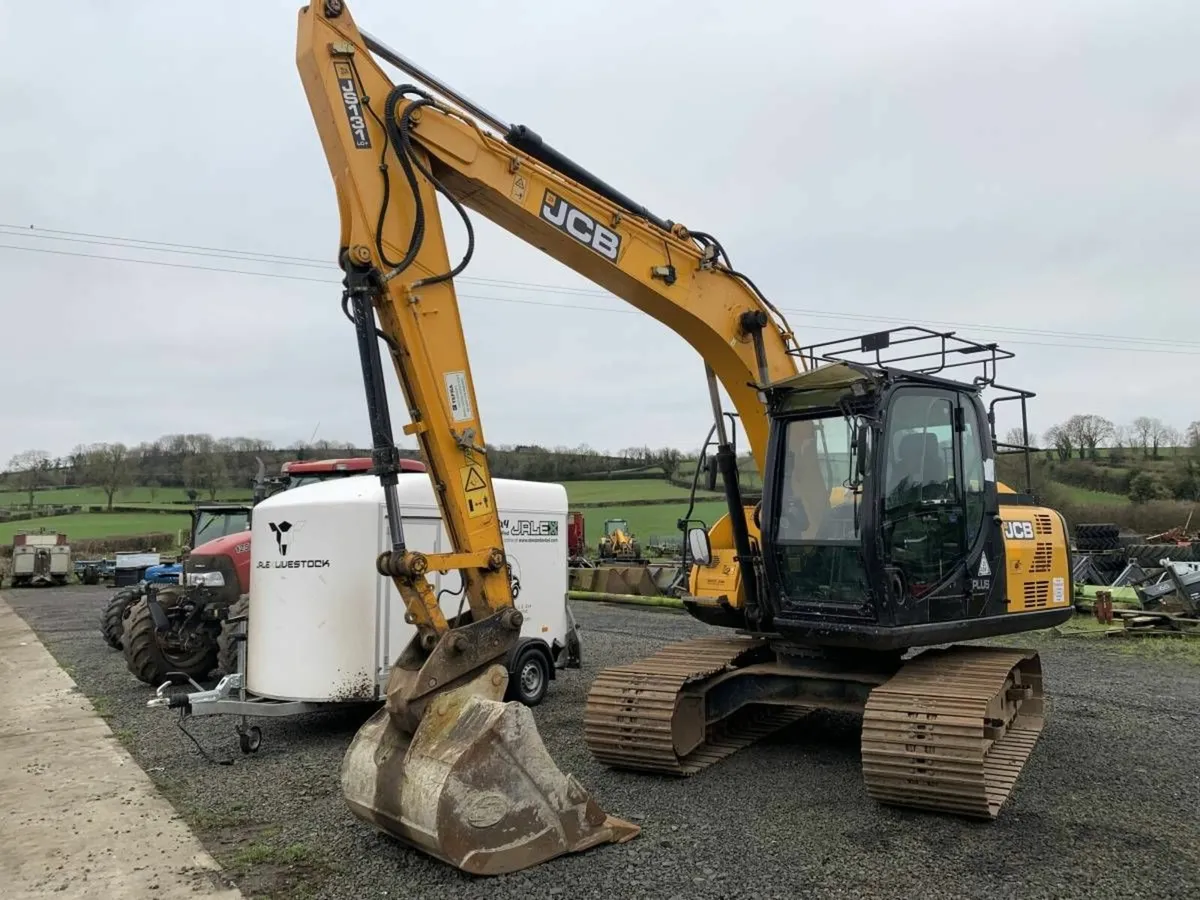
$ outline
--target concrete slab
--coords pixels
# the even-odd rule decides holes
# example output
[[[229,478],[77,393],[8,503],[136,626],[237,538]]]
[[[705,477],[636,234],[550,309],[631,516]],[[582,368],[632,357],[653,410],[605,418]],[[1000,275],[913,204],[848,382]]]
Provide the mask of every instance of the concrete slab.
[[[107,900],[241,900],[240,890],[223,887],[220,867],[113,734],[105,722],[28,627],[0,595],[0,886],[4,900],[35,898],[103,898]]]

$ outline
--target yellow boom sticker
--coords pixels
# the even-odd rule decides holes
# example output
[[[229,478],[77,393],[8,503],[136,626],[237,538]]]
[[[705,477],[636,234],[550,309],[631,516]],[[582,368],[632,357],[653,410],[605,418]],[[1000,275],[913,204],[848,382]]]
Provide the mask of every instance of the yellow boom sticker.
[[[491,512],[490,500],[487,483],[480,469],[474,465],[467,465],[460,468],[460,475],[466,499],[469,517],[477,517]]]
[[[523,203],[526,194],[527,186],[527,182],[524,176],[517,174],[514,178],[510,195],[513,200],[518,203]]]

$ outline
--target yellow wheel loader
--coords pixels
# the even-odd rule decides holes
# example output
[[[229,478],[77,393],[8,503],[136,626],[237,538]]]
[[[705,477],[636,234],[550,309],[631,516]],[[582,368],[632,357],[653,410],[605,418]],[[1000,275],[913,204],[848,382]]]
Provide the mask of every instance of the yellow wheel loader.
[[[647,561],[642,555],[640,545],[632,535],[627,519],[607,519],[604,525],[604,532],[599,540],[598,553],[600,561],[616,561],[626,563],[642,563]]]
[[[728,514],[689,530],[689,613],[713,627],[711,636],[672,645],[643,660],[603,671],[591,686],[583,730],[594,757],[622,768],[688,776],[820,706],[863,712],[862,768],[870,795],[882,802],[990,818],[1002,806],[1043,725],[1039,656],[1028,650],[957,644],[908,656],[906,650],[1048,627],[1071,616],[1069,559],[1064,518],[997,483],[994,403],[1033,395],[995,385],[999,348],[916,327],[866,335],[844,342],[801,347],[785,318],[710,234],[661,218],[558,152],[531,129],[501,120],[358,27],[342,0],[322,0],[300,9],[296,61],[336,189],[341,224],[337,257],[345,276],[342,309],[356,334],[373,440],[374,471],[386,488],[391,549],[377,558],[378,570],[394,579],[418,634],[393,665],[385,707],[358,732],[345,757],[341,785],[353,813],[407,843],[472,874],[500,874],[638,834],[638,827],[605,813],[580,783],[559,771],[542,744],[529,709],[504,702],[504,657],[520,633],[454,283],[470,262],[475,241],[469,211],[482,215],[669,327],[696,350],[704,363]],[[383,381],[385,355],[399,378],[412,423],[404,428],[420,445],[452,545],[446,553],[422,554],[407,547],[394,495],[398,463]],[[763,482],[761,503],[744,502],[728,421],[736,413]],[[425,573],[454,569],[464,576],[466,609],[451,619],[442,612]],[[451,262],[440,217],[439,194],[468,229],[467,253]],[[395,85],[381,66],[386,62],[413,80]],[[971,380],[949,377],[972,365]],[[721,386],[735,409],[722,409]]]

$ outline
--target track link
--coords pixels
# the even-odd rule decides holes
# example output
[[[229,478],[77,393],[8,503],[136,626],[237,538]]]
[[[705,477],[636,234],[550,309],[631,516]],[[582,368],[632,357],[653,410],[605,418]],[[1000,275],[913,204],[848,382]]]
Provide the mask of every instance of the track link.
[[[927,651],[902,664],[896,674],[871,689],[863,711],[861,750],[863,778],[868,795],[881,803],[994,820],[1010,794],[1045,724],[1041,663],[1036,651],[983,646],[957,646]],[[585,741],[596,760],[622,769],[690,776],[807,715],[822,704],[816,698],[811,705],[750,705],[688,737],[688,702],[703,703],[703,683],[728,671],[770,660],[773,654],[766,641],[742,637],[693,639],[666,646],[651,657],[601,671],[590,688],[584,720]]]
[[[995,818],[1007,799],[1044,726],[1044,705],[1041,663],[1036,651],[957,645],[948,649],[930,650],[905,663],[893,678],[871,691],[864,712],[862,736],[863,773],[868,795],[883,803],[984,818]]]
[[[703,741],[681,755],[677,749],[677,735],[673,726],[678,701],[687,685],[725,671],[771,657],[766,641],[737,637],[722,638],[699,638],[668,645],[652,656],[625,665],[604,669],[595,679],[589,691],[584,721],[585,740],[592,754],[600,761],[618,768],[690,776],[808,714],[812,708],[785,707],[744,709],[705,730]]]

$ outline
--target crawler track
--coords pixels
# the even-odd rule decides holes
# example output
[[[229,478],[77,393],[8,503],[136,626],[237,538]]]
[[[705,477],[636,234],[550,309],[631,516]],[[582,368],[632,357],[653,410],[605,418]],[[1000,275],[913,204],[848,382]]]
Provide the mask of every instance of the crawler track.
[[[627,665],[603,669],[589,689],[585,714],[585,741],[597,760],[621,768],[689,776],[808,714],[812,708],[745,709],[707,730],[704,741],[696,749],[679,754],[673,722],[678,696],[685,686],[770,656],[766,642],[745,638],[724,638],[700,638],[669,645],[652,656]]]
[[[864,711],[862,742],[863,772],[868,795],[884,803],[994,819],[1013,787],[1045,724],[1040,660],[1035,652],[1000,648],[962,646],[926,652],[903,666],[896,676],[872,691]]]
[[[871,689],[863,710],[862,769],[868,795],[882,803],[994,819],[1007,799],[1040,734],[1044,720],[1041,666],[1036,652],[1017,649],[957,646],[926,652],[903,664],[896,674]],[[819,699],[787,705],[748,705],[716,724],[693,729],[689,738],[687,704],[703,706],[705,683],[726,672],[774,659],[766,641],[732,637],[695,639],[666,646],[652,657],[601,671],[590,688],[585,716],[585,739],[593,755],[602,762],[619,768],[689,776],[795,721],[822,705]]]

